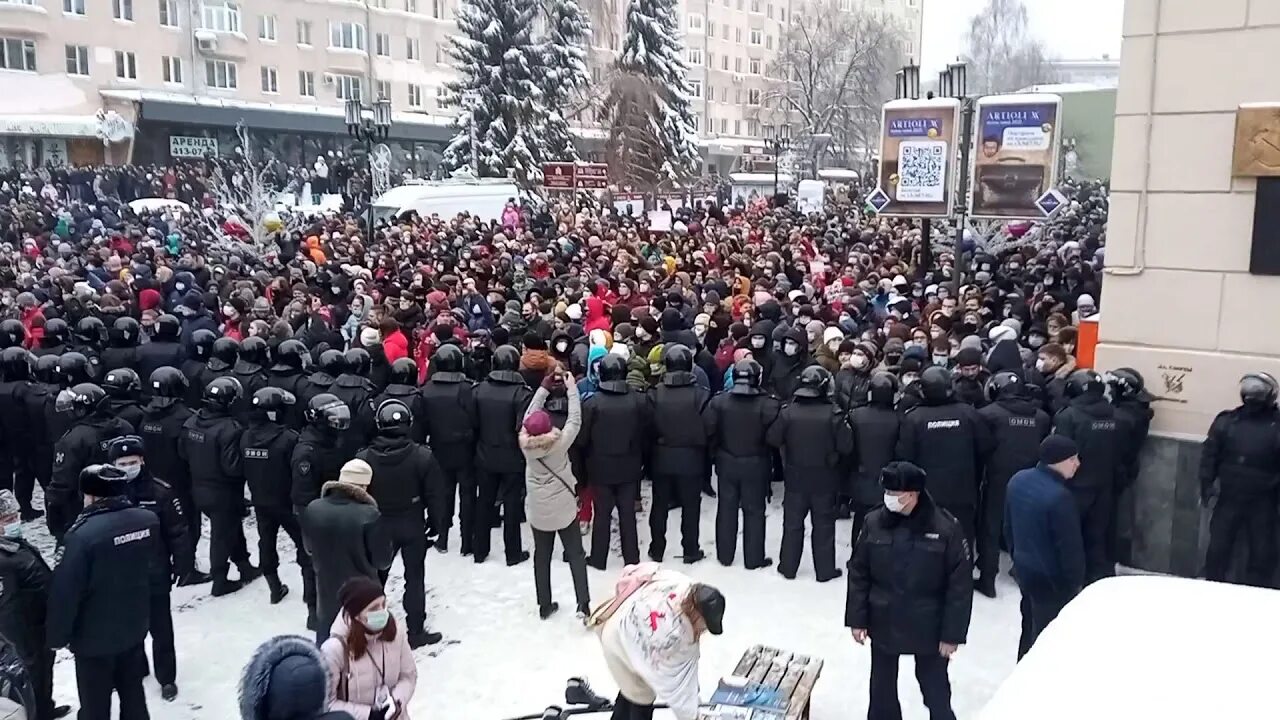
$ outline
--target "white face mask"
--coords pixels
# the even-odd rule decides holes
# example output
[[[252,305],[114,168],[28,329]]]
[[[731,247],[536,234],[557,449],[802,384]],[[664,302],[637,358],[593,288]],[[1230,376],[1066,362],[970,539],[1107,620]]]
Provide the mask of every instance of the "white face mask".
[[[389,611],[384,609],[380,610],[370,611],[365,614],[364,624],[367,629],[375,633],[379,632],[385,628],[389,621]]]
[[[18,537],[22,535],[22,525],[20,520],[15,522],[6,524],[5,523],[3,532],[5,537]]]
[[[791,341],[786,341],[783,346],[783,352],[789,356],[796,356],[799,352],[799,346],[795,343]]]
[[[827,343],[828,348],[834,353],[838,351],[840,344],[841,346],[842,341],[838,340],[832,340]]]
[[[870,363],[869,359],[865,355],[859,354],[854,354],[851,361],[853,366],[858,369],[865,369]]]
[[[756,349],[760,349],[764,347],[766,342],[765,338],[760,336],[753,336],[750,341],[751,346]]]
[[[889,511],[894,513],[903,514],[905,508],[905,504],[900,496],[899,496],[886,492],[884,495],[884,505]]]
[[[128,465],[126,466],[117,466],[121,470],[122,470],[128,480],[133,480],[137,478],[142,468],[142,465]]]

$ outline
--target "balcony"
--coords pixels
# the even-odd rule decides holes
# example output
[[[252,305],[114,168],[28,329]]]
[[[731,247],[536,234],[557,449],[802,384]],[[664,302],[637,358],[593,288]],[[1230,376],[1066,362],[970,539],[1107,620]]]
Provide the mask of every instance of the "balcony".
[[[246,59],[249,54],[249,41],[244,34],[237,32],[217,32],[205,29],[196,29],[194,33],[194,39],[200,55],[209,58],[240,60]]]
[[[48,11],[40,6],[9,2],[0,2],[0,32],[22,36],[45,36],[49,34],[52,24]]]

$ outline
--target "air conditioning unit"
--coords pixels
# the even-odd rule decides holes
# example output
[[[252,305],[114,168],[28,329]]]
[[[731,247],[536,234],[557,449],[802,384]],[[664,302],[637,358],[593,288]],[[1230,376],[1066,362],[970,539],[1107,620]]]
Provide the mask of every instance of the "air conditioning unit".
[[[199,51],[204,52],[215,52],[217,49],[217,34],[207,30],[197,30],[195,33],[195,38]]]
[[[332,73],[324,73],[322,77],[323,84],[327,86],[331,86],[336,84],[336,76]]]
[[[744,76],[740,74],[734,74],[732,77],[732,84],[742,84],[744,81]]]

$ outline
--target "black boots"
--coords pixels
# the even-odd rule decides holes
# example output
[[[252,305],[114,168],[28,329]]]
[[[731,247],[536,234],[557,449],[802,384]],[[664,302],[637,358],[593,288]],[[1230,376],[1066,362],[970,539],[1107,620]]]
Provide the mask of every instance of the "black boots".
[[[211,592],[212,597],[220,597],[234,593],[243,587],[243,582],[240,580],[229,580],[224,575],[214,579]]]
[[[262,571],[247,561],[243,563],[238,563],[237,566],[240,576],[239,581],[242,585],[246,585],[262,576]]]
[[[275,605],[282,601],[289,594],[289,588],[281,582],[276,573],[272,572],[264,575],[270,590],[270,604]]]
[[[440,642],[443,637],[441,633],[422,630],[409,633],[408,640],[410,647],[414,649],[429,645],[434,645]]]
[[[178,696],[178,689],[175,683],[170,683],[162,686],[161,693],[162,698],[166,701],[172,701]]]
[[[556,613],[559,609],[559,605],[555,602],[551,602],[549,605],[541,606],[539,609],[539,615],[542,620],[546,620]]]

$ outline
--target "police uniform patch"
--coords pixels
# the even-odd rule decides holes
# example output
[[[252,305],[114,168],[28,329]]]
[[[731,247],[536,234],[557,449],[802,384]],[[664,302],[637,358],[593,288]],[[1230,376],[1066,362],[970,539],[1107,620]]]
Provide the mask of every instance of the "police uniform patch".
[[[56,454],[54,462],[59,465],[65,461],[65,453],[60,451]]]
[[[309,474],[311,471],[311,462],[304,460],[299,463],[298,467],[299,471],[303,474]]]

